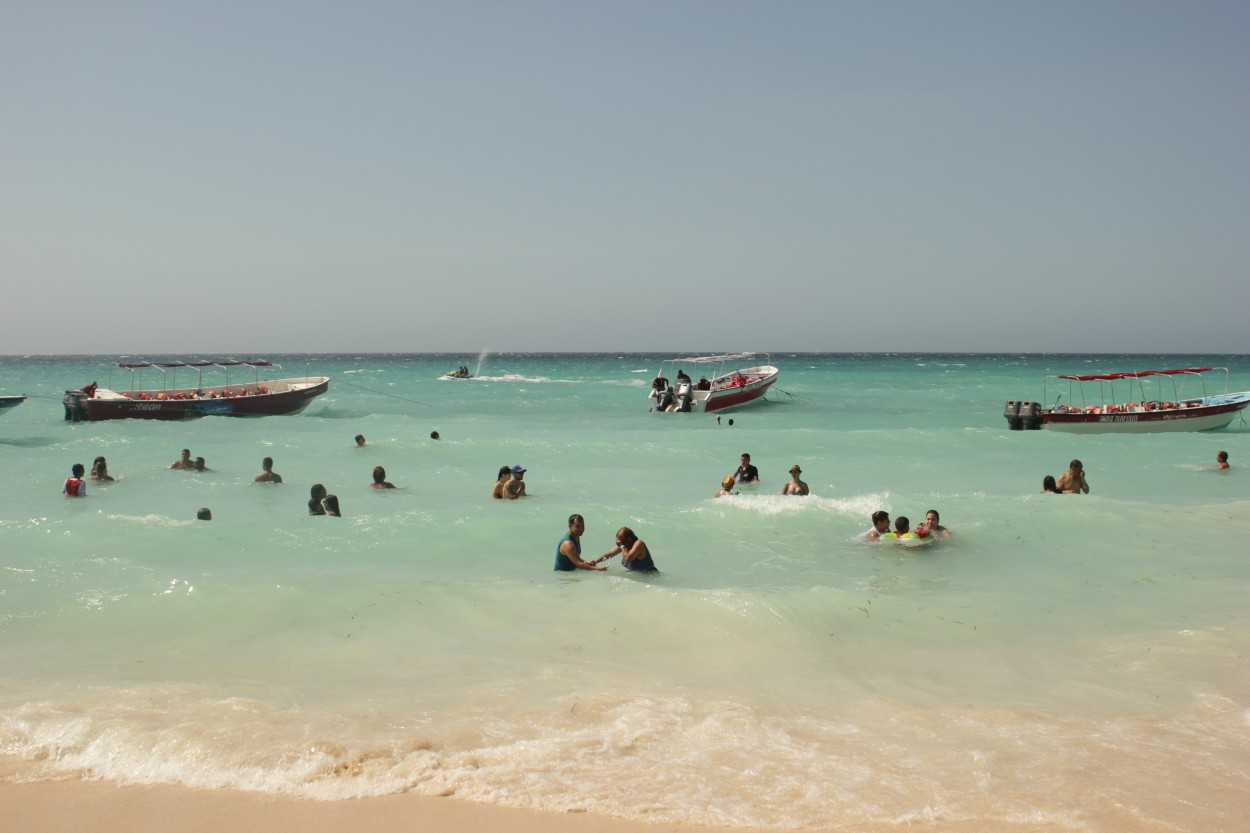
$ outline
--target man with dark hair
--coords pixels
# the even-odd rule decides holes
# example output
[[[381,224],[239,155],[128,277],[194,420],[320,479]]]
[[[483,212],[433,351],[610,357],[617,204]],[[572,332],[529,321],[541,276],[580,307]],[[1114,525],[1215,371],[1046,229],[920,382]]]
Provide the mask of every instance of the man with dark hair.
[[[881,535],[890,531],[890,520],[889,513],[884,510],[879,510],[871,514],[873,526],[865,533],[865,537],[871,540],[879,539]]]

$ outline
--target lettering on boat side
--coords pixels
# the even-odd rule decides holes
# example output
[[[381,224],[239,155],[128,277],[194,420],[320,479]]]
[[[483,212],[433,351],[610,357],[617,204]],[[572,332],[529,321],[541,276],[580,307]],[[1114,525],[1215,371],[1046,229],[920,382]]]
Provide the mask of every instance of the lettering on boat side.
[[[135,404],[135,410],[150,411],[160,410],[162,408],[162,404],[158,402],[141,402]]]
[[[1100,418],[1100,422],[1119,423],[1136,422],[1138,419],[1138,415],[1134,414],[1129,415],[1105,415]]]

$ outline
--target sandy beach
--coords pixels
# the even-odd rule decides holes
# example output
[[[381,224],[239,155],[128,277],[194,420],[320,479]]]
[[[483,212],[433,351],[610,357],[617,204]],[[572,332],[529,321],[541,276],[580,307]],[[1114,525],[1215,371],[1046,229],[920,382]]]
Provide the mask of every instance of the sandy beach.
[[[297,830],[303,833],[337,833],[363,829],[375,833],[412,833],[419,830],[455,833],[671,833],[678,830],[702,833],[762,833],[766,828],[730,828],[633,822],[588,814],[550,814],[439,797],[405,795],[327,802],[234,791],[193,790],[172,786],[116,786],[103,782],[70,780],[29,783],[0,782],[0,812],[8,829],[25,833],[72,833],[89,830],[99,833],[131,833],[160,830],[164,833],[271,833],[276,830]],[[972,833],[984,829],[978,822],[940,821],[931,825],[913,822],[904,826],[910,832]],[[822,828],[805,828],[810,833],[882,833],[902,828],[894,826],[834,825]],[[997,831],[1040,833],[1060,830],[1053,825],[996,825]]]

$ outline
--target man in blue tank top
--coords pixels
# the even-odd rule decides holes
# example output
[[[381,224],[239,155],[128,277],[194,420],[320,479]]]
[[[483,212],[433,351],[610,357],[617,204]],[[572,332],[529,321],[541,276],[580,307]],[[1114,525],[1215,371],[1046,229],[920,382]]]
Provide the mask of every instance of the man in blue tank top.
[[[584,533],[585,527],[584,518],[579,514],[572,514],[568,520],[569,532],[562,538],[558,546],[554,567],[554,571],[574,571],[580,569],[589,570],[606,571],[606,567],[596,566],[581,559],[580,537]]]

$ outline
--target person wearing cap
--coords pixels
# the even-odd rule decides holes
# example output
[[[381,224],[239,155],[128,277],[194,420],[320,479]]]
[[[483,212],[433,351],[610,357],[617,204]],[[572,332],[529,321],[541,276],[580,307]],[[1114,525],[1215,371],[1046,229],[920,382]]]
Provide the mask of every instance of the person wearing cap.
[[[781,491],[781,495],[789,495],[804,496],[809,494],[809,488],[807,484],[800,479],[801,469],[796,463],[789,470],[792,479],[784,485]]]
[[[526,494],[526,487],[523,480],[523,476],[526,470],[520,465],[516,465],[511,468],[509,481],[505,483],[502,492],[503,499],[516,499]]]
[[[735,494],[732,490],[735,484],[735,478],[731,475],[723,478],[721,484],[721,490],[716,495],[716,497],[729,496]]]

